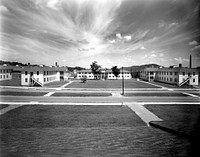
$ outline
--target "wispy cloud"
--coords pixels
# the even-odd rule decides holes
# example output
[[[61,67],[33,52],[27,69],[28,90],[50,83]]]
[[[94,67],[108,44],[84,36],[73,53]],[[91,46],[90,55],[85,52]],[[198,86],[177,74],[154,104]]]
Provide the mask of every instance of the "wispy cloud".
[[[123,59],[122,63],[127,65],[132,63],[139,64],[145,62],[148,57],[148,62],[158,62],[162,60],[167,60],[165,64],[170,64],[169,61],[173,62],[178,55],[187,55],[189,49],[196,52],[199,48],[199,41],[197,40],[200,32],[197,26],[197,21],[192,19],[197,19],[197,11],[199,7],[199,3],[186,1],[161,1],[149,0],[138,1],[132,0],[130,1],[122,0],[47,0],[3,0],[0,9],[2,16],[2,26],[1,33],[2,43],[1,48],[4,59],[8,60],[14,58],[19,61],[30,62],[29,60],[36,61],[48,64],[56,60],[73,65],[80,64],[86,65],[93,60],[106,60],[104,64],[115,64]],[[136,55],[138,60],[134,60]],[[168,57],[173,60],[165,59]]]

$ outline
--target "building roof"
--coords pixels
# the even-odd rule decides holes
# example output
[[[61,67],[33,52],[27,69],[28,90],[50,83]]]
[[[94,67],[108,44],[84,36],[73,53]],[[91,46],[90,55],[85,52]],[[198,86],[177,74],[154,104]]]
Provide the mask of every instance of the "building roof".
[[[144,67],[146,68],[142,68],[140,71],[144,70],[147,71],[158,71],[159,68],[153,67]]]
[[[68,71],[68,68],[66,67],[51,67],[43,66],[45,67],[39,66],[28,66],[20,68],[15,68],[14,71],[26,71],[30,72],[43,71]]]
[[[5,65],[7,66],[1,65],[0,64],[0,69],[11,69],[11,70],[15,68],[16,68],[16,66],[12,66],[8,65],[9,66]]]
[[[197,72],[197,69],[193,68],[181,67],[177,67],[173,68],[160,68],[157,70],[161,72],[162,71],[175,72]]]

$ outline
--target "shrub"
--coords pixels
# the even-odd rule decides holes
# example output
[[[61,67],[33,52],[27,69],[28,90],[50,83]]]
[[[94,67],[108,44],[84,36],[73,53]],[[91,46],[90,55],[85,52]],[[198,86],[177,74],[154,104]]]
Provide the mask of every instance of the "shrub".
[[[84,75],[81,79],[82,83],[86,83],[87,81],[87,77],[85,76]]]

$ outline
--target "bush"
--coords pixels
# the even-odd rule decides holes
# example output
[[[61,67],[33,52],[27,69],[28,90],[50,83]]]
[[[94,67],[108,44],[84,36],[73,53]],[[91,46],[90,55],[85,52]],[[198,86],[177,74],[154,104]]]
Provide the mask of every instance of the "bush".
[[[87,81],[87,77],[85,76],[84,75],[81,79],[82,83],[86,83]]]

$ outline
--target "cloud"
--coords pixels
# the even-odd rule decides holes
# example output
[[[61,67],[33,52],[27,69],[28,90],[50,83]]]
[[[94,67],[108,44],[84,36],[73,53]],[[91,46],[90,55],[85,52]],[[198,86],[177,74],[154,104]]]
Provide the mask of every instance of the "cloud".
[[[191,51],[196,51],[200,50],[200,45],[198,45],[193,48],[189,50]]]
[[[161,28],[169,29],[173,27],[175,27],[179,25],[178,22],[174,22],[170,23],[163,20],[162,21],[158,23],[158,27]]]
[[[118,39],[122,39],[121,34],[119,33],[117,33],[116,36]]]
[[[178,58],[174,58],[175,61],[179,63],[188,62],[189,62],[189,59],[185,59],[185,58],[180,57]]]
[[[146,50],[146,48],[142,46],[140,49],[142,50]]]
[[[47,7],[49,7],[49,8],[57,10],[61,8],[61,6],[62,0],[49,0],[47,3]]]
[[[124,36],[123,39],[124,37],[125,41],[131,41],[132,37],[130,36]]]
[[[150,57],[157,57],[157,55],[155,54],[151,54]]]
[[[188,43],[188,45],[193,46],[199,45],[198,44],[198,42],[196,41],[192,41]]]
[[[9,12],[8,8],[6,6],[2,5],[0,7],[0,12],[3,13]]]

